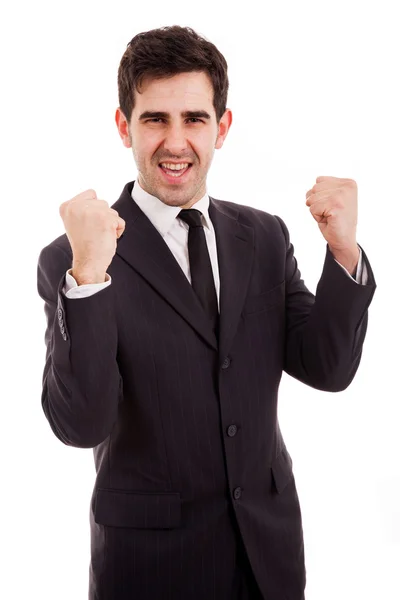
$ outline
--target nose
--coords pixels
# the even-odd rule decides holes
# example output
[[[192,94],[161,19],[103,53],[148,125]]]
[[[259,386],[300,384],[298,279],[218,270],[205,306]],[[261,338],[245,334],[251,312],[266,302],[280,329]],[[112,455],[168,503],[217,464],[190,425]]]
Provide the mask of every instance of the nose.
[[[171,125],[168,129],[165,138],[163,146],[168,151],[170,155],[178,156],[187,155],[187,151],[188,145],[186,140],[186,136],[184,128],[180,125]]]

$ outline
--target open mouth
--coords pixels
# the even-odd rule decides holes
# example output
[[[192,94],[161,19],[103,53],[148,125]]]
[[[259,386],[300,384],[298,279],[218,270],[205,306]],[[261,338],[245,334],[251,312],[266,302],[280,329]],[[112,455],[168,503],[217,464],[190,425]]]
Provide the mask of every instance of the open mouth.
[[[180,183],[184,182],[187,178],[192,166],[191,162],[187,167],[177,170],[173,170],[162,167],[160,163],[158,166],[164,177],[168,183]]]

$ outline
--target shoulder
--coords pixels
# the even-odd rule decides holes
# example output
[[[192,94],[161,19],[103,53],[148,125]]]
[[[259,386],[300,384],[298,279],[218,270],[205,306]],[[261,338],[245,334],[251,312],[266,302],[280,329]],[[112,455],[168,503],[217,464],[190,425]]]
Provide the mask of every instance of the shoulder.
[[[282,218],[269,212],[250,206],[224,200],[217,199],[210,197],[210,199],[217,208],[229,216],[236,218],[243,224],[254,228],[256,232],[259,231],[287,238],[288,232],[287,227]]]

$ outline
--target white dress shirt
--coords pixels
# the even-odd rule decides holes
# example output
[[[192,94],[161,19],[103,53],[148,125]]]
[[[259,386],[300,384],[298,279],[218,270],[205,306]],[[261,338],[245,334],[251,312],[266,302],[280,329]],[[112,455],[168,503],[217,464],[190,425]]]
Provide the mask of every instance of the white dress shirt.
[[[176,218],[182,207],[172,207],[163,203],[156,197],[144,191],[136,179],[132,191],[132,198],[162,236],[191,284],[188,248],[188,239],[189,225],[180,219]],[[210,199],[207,193],[192,207],[202,212],[202,219],[208,250],[210,255],[219,309],[220,284],[216,240],[214,228],[208,212]],[[91,296],[112,283],[111,276],[107,273],[105,282],[101,283],[84,284],[79,286],[71,274],[72,268],[67,271],[63,291],[68,298],[81,298]],[[367,281],[367,269],[362,257],[362,251],[360,247],[360,253],[355,280],[347,270],[337,261],[355,284],[365,285]]]

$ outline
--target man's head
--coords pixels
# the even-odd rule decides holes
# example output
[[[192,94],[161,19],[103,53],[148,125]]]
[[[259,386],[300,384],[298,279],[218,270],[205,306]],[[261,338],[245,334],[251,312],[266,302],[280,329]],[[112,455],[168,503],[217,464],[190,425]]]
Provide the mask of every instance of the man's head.
[[[228,88],[227,64],[223,56],[214,45],[190,29],[175,25],[138,34],[129,43],[119,65],[118,78],[119,107],[115,116],[119,133],[126,148],[131,147],[138,170],[138,181],[142,188],[168,205],[189,208],[206,193],[206,180],[215,149],[221,148],[232,122],[232,112],[226,108]],[[159,163],[192,163],[182,176],[175,177],[167,175]]]

